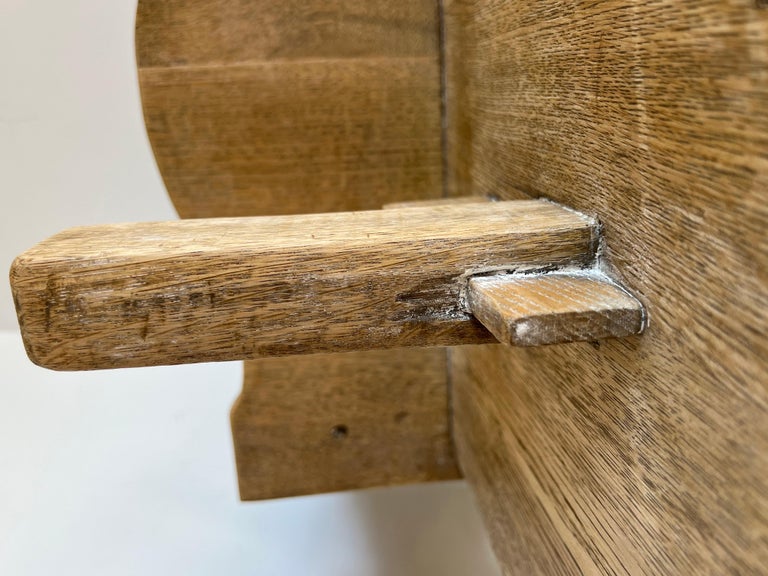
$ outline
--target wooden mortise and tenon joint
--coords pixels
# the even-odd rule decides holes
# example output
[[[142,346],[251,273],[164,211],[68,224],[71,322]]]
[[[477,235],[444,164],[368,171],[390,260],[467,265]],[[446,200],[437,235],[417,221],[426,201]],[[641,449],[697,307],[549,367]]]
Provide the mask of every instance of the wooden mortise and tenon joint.
[[[494,337],[505,343],[526,346],[627,336],[641,332],[645,322],[642,304],[597,268],[598,222],[593,218],[544,200],[405,207],[378,211],[97,226],[69,229],[43,242],[18,257],[11,268],[11,282],[26,348],[33,362],[52,369],[77,370],[244,359],[306,353],[349,351],[407,346],[441,346],[492,342]]]

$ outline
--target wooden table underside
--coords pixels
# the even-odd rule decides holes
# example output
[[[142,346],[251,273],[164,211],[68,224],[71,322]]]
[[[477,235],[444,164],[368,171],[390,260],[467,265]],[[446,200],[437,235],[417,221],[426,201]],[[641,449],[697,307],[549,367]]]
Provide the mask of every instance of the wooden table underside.
[[[137,53],[147,129],[168,189],[182,217],[271,214],[376,208],[388,202],[487,194],[505,199],[548,197],[601,218],[612,264],[623,281],[637,291],[650,310],[650,329],[639,338],[521,350],[492,345],[452,349],[447,371],[442,350],[408,351],[420,358],[385,352],[359,358],[314,357],[315,373],[329,373],[325,396],[312,386],[292,388],[294,412],[279,403],[290,378],[305,378],[310,368],[292,359],[259,360],[246,366],[245,394],[232,413],[243,497],[254,498],[458,476],[451,433],[460,467],[476,492],[500,562],[508,574],[768,573],[768,432],[766,240],[768,164],[768,12],[761,2],[602,2],[462,0],[369,3],[315,0],[308,2],[140,0],[137,24]],[[319,465],[308,461],[299,484],[280,483],[267,454],[279,454],[281,442],[297,455],[312,441]],[[364,374],[381,374],[374,392],[384,396],[385,411],[365,410],[368,387]],[[317,404],[327,406],[326,418],[317,418]],[[412,376],[421,362],[423,379]],[[296,429],[293,445],[284,435]]]

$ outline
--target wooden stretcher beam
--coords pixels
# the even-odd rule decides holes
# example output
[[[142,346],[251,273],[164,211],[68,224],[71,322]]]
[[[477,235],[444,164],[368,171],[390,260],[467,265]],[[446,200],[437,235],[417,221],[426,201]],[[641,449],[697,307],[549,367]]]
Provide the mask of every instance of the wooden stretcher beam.
[[[48,368],[74,370],[230,360],[303,353],[346,351],[405,346],[430,346],[493,342],[493,337],[469,314],[460,297],[469,275],[477,272],[588,265],[594,258],[597,236],[596,220],[546,201],[521,201],[498,203],[474,203],[377,211],[234,219],[218,219],[84,227],[61,232],[16,258],[10,274],[22,332],[28,353],[35,362]]]

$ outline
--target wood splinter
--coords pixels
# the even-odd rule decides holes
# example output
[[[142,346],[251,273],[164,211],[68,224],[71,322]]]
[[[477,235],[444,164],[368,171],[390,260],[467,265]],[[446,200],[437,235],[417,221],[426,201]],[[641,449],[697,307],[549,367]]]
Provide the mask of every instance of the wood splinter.
[[[642,307],[613,284],[533,274],[528,280],[515,279],[477,278],[469,280],[470,311],[461,305],[461,293],[472,274],[490,271],[583,268],[594,264],[599,231],[595,219],[546,201],[511,201],[312,215],[206,220],[87,227],[69,230],[50,238],[17,258],[11,270],[11,281],[22,333],[29,356],[40,365],[57,369],[74,370],[246,359],[271,356],[415,346],[442,346],[493,342],[491,333],[504,342],[527,345],[628,335],[642,329]]]

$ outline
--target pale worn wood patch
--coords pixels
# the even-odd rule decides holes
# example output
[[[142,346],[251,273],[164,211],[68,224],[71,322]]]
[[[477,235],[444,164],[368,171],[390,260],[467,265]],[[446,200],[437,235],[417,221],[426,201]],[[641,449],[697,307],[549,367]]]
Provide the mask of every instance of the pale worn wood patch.
[[[470,278],[467,289],[467,301],[471,312],[502,343],[518,346],[533,346],[624,337],[640,333],[644,327],[645,314],[641,303],[623,288],[595,269],[570,273],[518,275],[500,274]]]
[[[247,363],[243,393],[231,412],[241,498],[245,501],[404,483],[452,479],[459,477],[450,434],[446,358],[444,349],[401,349],[267,359]]]

